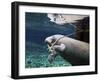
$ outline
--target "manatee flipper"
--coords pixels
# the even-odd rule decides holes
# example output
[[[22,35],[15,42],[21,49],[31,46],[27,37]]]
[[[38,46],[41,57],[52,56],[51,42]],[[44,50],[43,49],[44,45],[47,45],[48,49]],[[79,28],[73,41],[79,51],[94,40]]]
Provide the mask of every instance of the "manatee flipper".
[[[54,50],[53,49],[51,53],[48,57],[49,64],[50,63],[52,63],[55,59],[57,55],[57,52]]]
[[[54,45],[54,47],[55,51],[59,52],[63,52],[65,49],[66,47],[63,43],[59,45]]]
[[[50,54],[48,57],[48,60],[50,64],[54,61],[55,57],[55,55],[54,54]]]

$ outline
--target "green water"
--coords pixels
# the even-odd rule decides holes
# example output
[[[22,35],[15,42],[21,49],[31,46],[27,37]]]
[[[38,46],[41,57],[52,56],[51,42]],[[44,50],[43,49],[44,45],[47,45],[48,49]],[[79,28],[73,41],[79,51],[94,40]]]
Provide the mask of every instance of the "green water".
[[[41,45],[28,42],[26,44],[26,53],[25,64],[25,68],[35,68],[48,67],[58,67],[67,66],[71,66],[71,64],[63,59],[64,58],[60,57],[60,55],[57,56],[53,63],[49,64],[51,63],[49,63],[47,58],[48,58],[49,53],[47,49],[47,46],[45,45]]]

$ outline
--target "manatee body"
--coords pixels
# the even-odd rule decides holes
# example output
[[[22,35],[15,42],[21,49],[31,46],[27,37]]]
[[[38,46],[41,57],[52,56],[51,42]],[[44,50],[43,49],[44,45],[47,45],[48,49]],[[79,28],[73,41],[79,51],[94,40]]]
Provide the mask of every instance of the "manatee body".
[[[51,43],[51,45],[56,41],[56,42],[54,46],[53,46],[56,52],[57,51],[62,58],[63,56],[63,60],[64,58],[65,60],[70,62],[73,66],[76,65],[74,66],[79,65],[89,65],[89,44],[81,41],[70,38],[66,36],[60,35],[55,35],[48,37],[44,40],[50,45]],[[55,40],[59,40],[57,41]]]

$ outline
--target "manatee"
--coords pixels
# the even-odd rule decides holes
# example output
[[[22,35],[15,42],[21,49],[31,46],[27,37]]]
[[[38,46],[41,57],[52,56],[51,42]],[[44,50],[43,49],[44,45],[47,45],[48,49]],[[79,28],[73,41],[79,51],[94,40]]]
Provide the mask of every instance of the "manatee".
[[[53,54],[52,52],[48,57],[48,58],[50,62],[54,61],[54,59],[55,59],[57,55],[59,55],[65,60],[69,62],[74,66],[81,65],[89,65],[89,44],[85,42],[74,39],[63,35],[57,34],[58,35],[53,35],[46,38],[45,41],[49,46],[53,46],[53,49],[56,51],[54,55]]]

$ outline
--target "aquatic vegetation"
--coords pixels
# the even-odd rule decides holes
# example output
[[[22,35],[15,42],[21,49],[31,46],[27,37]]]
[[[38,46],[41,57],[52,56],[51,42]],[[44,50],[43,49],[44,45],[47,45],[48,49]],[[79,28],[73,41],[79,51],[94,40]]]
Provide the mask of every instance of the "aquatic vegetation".
[[[59,56],[58,55],[54,62],[50,64],[50,62],[49,64],[47,57],[48,59],[48,54],[49,54],[48,50],[44,49],[48,47],[45,46],[43,49],[43,45],[41,45],[27,42],[29,43],[25,44],[28,45],[25,47],[28,48],[28,49],[27,48],[26,52],[25,64],[26,62],[25,67],[28,68],[34,68],[47,67],[57,67],[66,66],[70,66],[72,65],[68,62],[64,61],[64,59],[63,59]],[[31,47],[33,48],[29,48],[28,47],[30,46]],[[29,49],[32,49],[34,49],[30,51]]]

